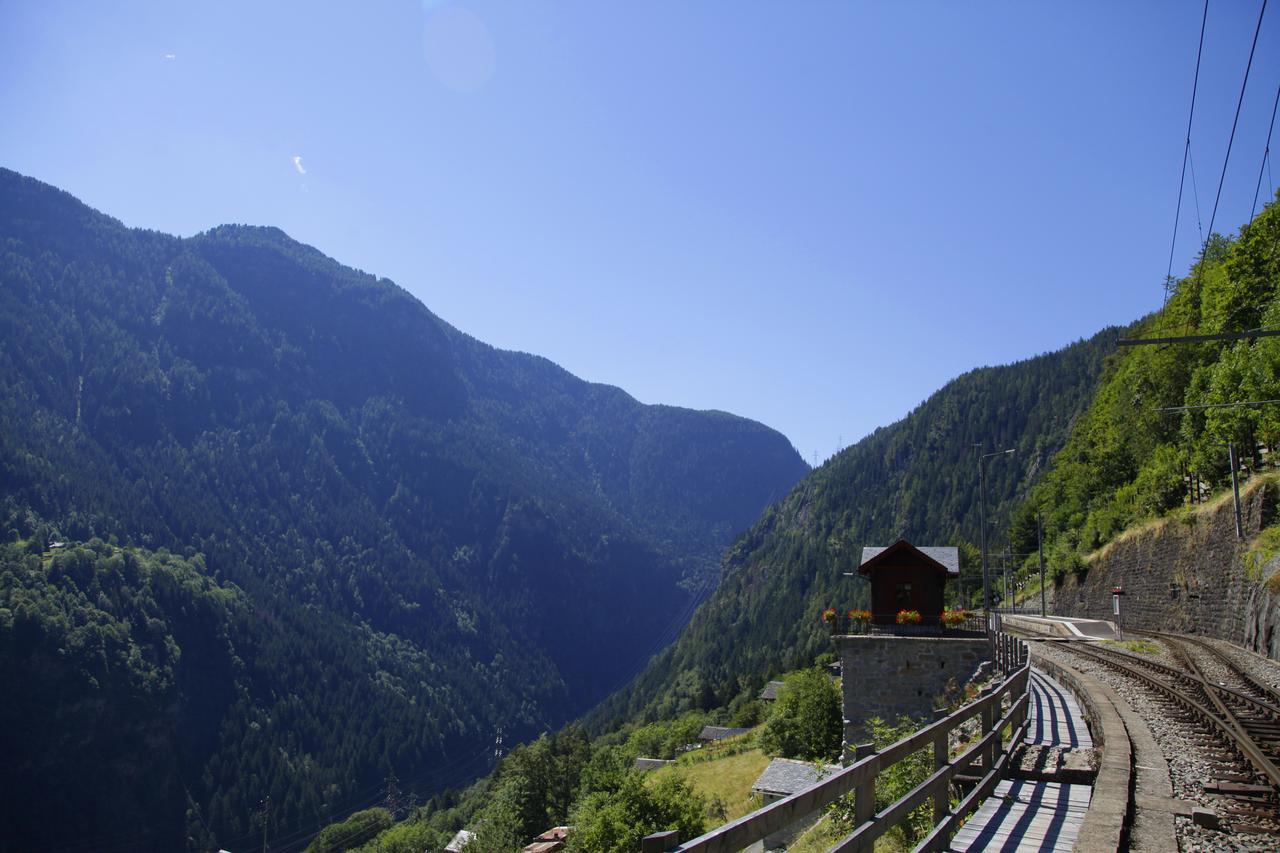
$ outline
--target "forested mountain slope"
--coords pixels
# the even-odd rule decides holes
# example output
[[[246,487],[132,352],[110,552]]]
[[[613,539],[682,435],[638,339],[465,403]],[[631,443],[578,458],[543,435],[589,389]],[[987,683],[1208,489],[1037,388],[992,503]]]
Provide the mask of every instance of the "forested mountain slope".
[[[1262,449],[1280,444],[1280,440],[1280,338],[1273,336],[1131,347],[1121,352],[1048,474],[1015,518],[1014,537],[1027,540],[1028,520],[1038,509],[1043,511],[1053,567],[1059,571],[1083,566],[1083,557],[1111,539],[1133,521],[1161,515],[1183,504],[1190,495],[1185,475],[1192,475],[1207,489],[1224,489],[1230,482],[1227,443],[1234,443],[1249,470],[1263,466]],[[1273,202],[1233,238],[1211,235],[1204,253],[1184,278],[1174,281],[1167,305],[1135,328],[1135,337],[1205,336],[1280,328],[1280,203]]]
[[[1012,507],[1039,478],[1091,398],[1105,360],[1122,330],[1112,328],[1056,352],[1009,365],[973,370],[951,381],[898,423],[879,429],[812,472],[733,544],[723,559],[721,583],[680,636],[631,687],[611,698],[592,717],[596,721],[640,713],[662,717],[688,707],[707,707],[723,702],[765,674],[802,665],[830,644],[816,617],[826,605],[848,608],[866,604],[866,582],[841,575],[855,570],[862,545],[888,544],[902,535],[922,545],[979,539],[979,481],[975,442],[986,450],[1016,448],[1016,454],[987,462],[987,502],[991,529],[1002,529]]]
[[[12,714],[75,714],[92,701],[112,720],[129,715],[115,703],[124,695],[140,719],[158,719],[127,778],[179,778],[193,806],[185,830],[226,843],[255,832],[251,818],[267,795],[269,832],[285,838],[362,803],[392,771],[420,794],[482,771],[499,727],[509,739],[556,727],[614,689],[678,627],[725,544],[808,470],[784,436],[732,415],[641,405],[617,388],[582,382],[543,358],[496,350],[451,328],[396,285],[340,265],[274,229],[225,226],[188,239],[129,229],[38,181],[0,170],[0,531],[11,544],[0,568],[0,650],[15,678],[32,659],[58,663],[85,651],[67,639],[102,648],[112,633],[178,667],[162,688],[128,692],[129,666],[60,672],[39,700],[6,709]],[[48,729],[6,725],[4,752],[33,760],[23,775],[7,763],[2,794],[10,804],[74,784],[84,798],[126,771],[116,765],[88,775],[76,758],[41,764],[61,743],[44,740]],[[198,632],[183,597],[157,598],[144,619],[120,601],[146,600],[143,575],[114,567],[116,560],[159,565],[148,584],[180,572],[183,586],[220,602]],[[174,849],[173,822],[140,816],[153,805],[121,796],[119,821],[150,832],[143,847]],[[35,843],[12,822],[0,835],[20,847],[47,847],[75,829],[58,808],[44,808],[46,837]],[[39,555],[48,539],[95,539],[93,548],[52,558]],[[230,664],[190,665],[212,647],[226,651]],[[66,626],[99,625],[83,637]]]

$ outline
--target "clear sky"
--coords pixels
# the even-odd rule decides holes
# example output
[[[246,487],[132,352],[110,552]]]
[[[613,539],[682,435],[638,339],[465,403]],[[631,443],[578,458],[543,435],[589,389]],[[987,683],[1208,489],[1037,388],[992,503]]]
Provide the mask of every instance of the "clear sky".
[[[0,164],[61,187],[130,225],[189,235],[226,222],[274,225],[342,262],[396,280],[454,326],[500,347],[543,354],[585,379],[619,385],[641,400],[732,411],[781,429],[810,462],[900,417],[956,374],[1049,351],[1158,307],[1168,257],[1202,5],[1198,2],[676,2],[419,2],[81,2],[0,0]],[[1207,225],[1260,1],[1217,0],[1211,5],[1192,146],[1202,220]],[[1265,19],[1215,230],[1231,232],[1247,220],[1280,71],[1280,6]],[[1197,244],[1191,186],[1173,270],[1184,272]]]

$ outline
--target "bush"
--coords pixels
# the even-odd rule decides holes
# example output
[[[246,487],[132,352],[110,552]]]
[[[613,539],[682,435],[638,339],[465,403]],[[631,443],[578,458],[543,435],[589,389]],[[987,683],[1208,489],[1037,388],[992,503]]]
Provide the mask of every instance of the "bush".
[[[773,711],[760,736],[760,746],[768,755],[811,760],[831,760],[839,755],[843,734],[840,691],[821,667],[798,671],[788,676],[778,695]]]
[[[908,793],[927,778],[933,771],[932,744],[907,756],[879,774],[876,780],[876,810],[881,810]],[[896,842],[898,847],[910,849],[932,829],[932,817],[931,802],[926,802],[888,832],[886,837]],[[915,732],[920,727],[917,722],[904,716],[893,726],[877,717],[870,718],[866,724],[878,751]],[[852,832],[856,827],[853,795],[846,795],[835,802],[828,810],[829,817],[846,833]]]
[[[652,786],[647,785],[642,775],[631,771],[616,791],[592,793],[585,797],[574,812],[572,823],[575,828],[568,838],[568,850],[588,853],[628,853],[639,849],[641,839],[654,832],[671,829],[678,830],[682,839],[692,839],[704,832],[707,803],[684,779],[677,775],[666,776]]]
[[[383,808],[372,808],[353,814],[341,823],[332,824],[321,831],[306,849],[306,853],[340,853],[362,845],[393,825],[394,821],[389,811]]]

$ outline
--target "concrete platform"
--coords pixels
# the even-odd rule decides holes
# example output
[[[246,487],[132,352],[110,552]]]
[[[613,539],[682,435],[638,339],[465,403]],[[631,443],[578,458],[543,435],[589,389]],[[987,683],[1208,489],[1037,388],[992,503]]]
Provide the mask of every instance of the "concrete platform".
[[[1037,615],[1018,613],[1001,614],[1003,622],[1011,628],[1018,628],[1070,638],[1087,640],[1118,639],[1114,623],[1108,621],[1070,617],[1052,616],[1041,617]]]

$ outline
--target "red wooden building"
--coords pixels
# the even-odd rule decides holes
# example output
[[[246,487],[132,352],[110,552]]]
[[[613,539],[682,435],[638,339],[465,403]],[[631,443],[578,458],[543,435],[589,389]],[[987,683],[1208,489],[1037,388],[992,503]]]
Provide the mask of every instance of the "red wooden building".
[[[920,612],[924,625],[938,625],[945,606],[945,588],[947,580],[959,577],[959,556],[957,547],[916,547],[904,538],[887,547],[864,547],[858,572],[870,579],[872,622],[882,625],[895,624],[898,611],[913,610]]]

